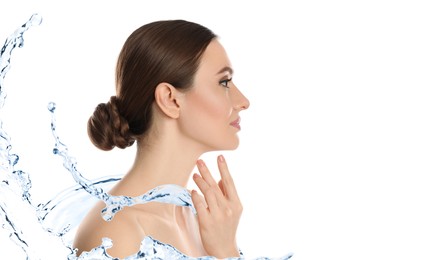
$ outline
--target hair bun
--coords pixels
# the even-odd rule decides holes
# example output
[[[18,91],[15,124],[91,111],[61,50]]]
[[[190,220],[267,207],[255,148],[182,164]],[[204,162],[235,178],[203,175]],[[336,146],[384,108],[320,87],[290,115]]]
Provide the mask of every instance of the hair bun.
[[[112,149],[116,146],[122,149],[130,146],[134,143],[135,139],[130,131],[128,121],[121,116],[118,109],[116,96],[112,96],[107,104],[102,103],[97,106],[92,116],[89,118],[87,126],[88,134],[93,144],[98,148],[107,151]]]

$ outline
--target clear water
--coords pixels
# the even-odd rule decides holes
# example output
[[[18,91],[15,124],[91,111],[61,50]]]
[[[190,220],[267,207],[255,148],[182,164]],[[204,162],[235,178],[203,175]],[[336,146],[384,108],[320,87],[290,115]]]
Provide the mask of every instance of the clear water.
[[[62,246],[67,253],[61,258],[71,260],[104,259],[117,259],[108,255],[106,250],[112,246],[112,241],[104,237],[102,245],[77,257],[76,252],[71,246],[76,229],[86,212],[99,200],[104,201],[106,206],[102,211],[103,221],[112,221],[114,215],[126,207],[153,201],[188,207],[196,214],[189,192],[185,188],[175,185],[165,185],[157,187],[144,194],[137,197],[113,196],[106,192],[116,181],[120,180],[120,176],[111,176],[92,181],[85,178],[78,170],[76,159],[69,155],[68,148],[60,139],[57,133],[55,116],[56,104],[51,101],[47,107],[51,114],[51,131],[55,142],[53,153],[61,157],[64,166],[72,176],[76,184],[45,203],[34,204],[31,197],[31,183],[30,174],[22,170],[17,169],[19,160],[19,156],[10,152],[12,147],[10,135],[3,129],[3,123],[0,118],[0,224],[8,233],[10,238],[25,254],[27,260],[44,259],[35,253],[37,248],[31,247],[26,237],[26,232],[20,228],[15,212],[17,205],[16,201],[21,201],[29,208],[33,218],[37,218],[37,223],[43,231],[60,240]],[[34,13],[29,20],[15,31],[5,42],[0,53],[0,109],[5,105],[6,97],[6,92],[3,84],[5,76],[10,68],[12,52],[18,47],[24,47],[24,33],[33,26],[42,24],[42,17]],[[128,256],[125,260],[144,259],[216,259],[208,256],[196,258],[186,256],[170,245],[162,243],[147,235],[140,246],[140,251],[132,256]],[[283,257],[274,259],[288,259],[293,255],[289,254]],[[263,257],[255,259],[271,259]],[[74,203],[79,201],[84,201],[84,203]],[[242,257],[233,259],[246,259]]]

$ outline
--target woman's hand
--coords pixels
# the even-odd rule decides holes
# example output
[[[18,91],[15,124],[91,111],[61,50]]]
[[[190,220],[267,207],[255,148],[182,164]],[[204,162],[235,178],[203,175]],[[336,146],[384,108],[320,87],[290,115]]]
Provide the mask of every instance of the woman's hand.
[[[192,177],[204,196],[203,197],[195,190],[192,191],[192,199],[197,212],[200,232],[203,245],[209,255],[219,258],[238,257],[239,253],[236,241],[236,232],[240,217],[243,209],[232,178],[230,174],[224,158],[221,154],[217,160],[221,178],[218,184],[213,178],[205,164],[202,160],[198,160],[197,165],[200,175],[196,174]]]

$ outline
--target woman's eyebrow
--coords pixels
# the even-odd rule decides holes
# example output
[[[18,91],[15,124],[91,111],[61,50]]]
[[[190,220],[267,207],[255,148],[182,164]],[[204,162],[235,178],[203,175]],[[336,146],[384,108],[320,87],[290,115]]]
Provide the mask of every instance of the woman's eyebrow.
[[[216,75],[226,72],[230,72],[228,73],[233,74],[234,71],[233,70],[231,67],[226,66],[222,68],[222,69],[218,71]]]

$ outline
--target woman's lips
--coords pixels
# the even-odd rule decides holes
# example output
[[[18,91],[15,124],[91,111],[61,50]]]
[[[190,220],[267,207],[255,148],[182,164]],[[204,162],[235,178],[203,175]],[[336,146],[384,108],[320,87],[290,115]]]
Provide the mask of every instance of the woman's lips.
[[[230,123],[230,125],[240,130],[241,129],[240,124],[240,117],[238,118],[234,121]]]

